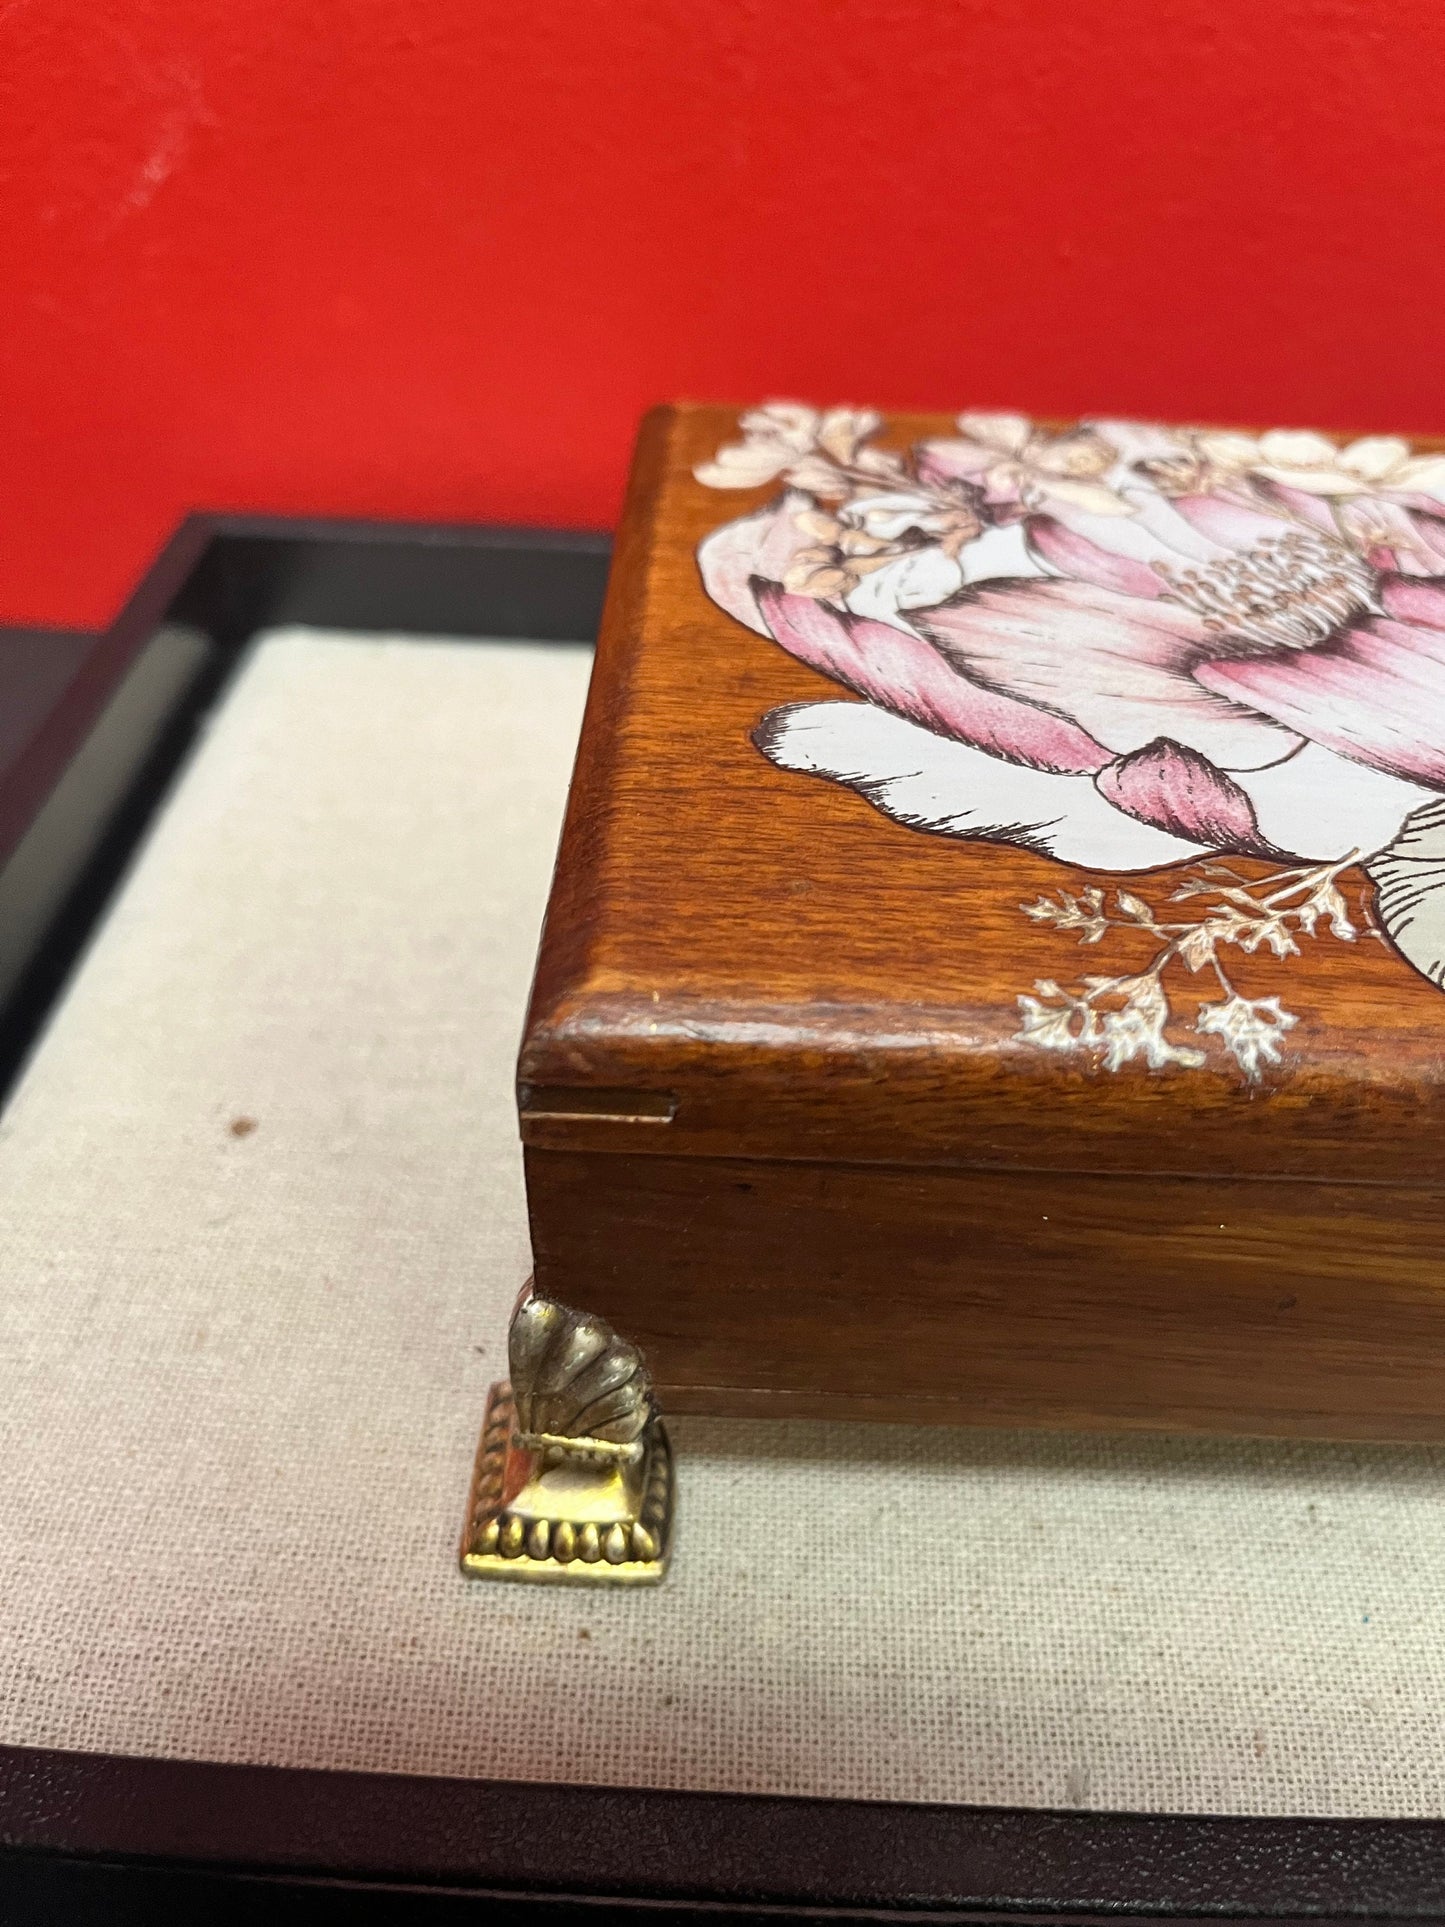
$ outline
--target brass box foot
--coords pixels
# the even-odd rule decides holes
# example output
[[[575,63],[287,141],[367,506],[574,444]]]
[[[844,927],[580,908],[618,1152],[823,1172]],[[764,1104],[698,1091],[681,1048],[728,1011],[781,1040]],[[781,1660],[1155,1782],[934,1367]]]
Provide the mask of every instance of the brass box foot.
[[[471,1487],[461,1552],[461,1570],[471,1577],[568,1584],[656,1584],[666,1573],[672,1538],[674,1479],[671,1448],[637,1352],[603,1324],[545,1300],[525,1298],[514,1317],[510,1337],[512,1380],[491,1386]]]

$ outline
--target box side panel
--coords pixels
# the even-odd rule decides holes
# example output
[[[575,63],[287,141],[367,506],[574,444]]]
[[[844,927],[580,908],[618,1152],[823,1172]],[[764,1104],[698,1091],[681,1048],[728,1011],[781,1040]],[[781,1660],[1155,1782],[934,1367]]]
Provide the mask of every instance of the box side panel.
[[[1445,1198],[1430,1192],[1273,1181],[1099,1179],[735,1160],[575,1154],[531,1148],[526,1158],[537,1280],[542,1291],[601,1314],[644,1348],[667,1408],[724,1415],[772,1413],[911,1422],[1155,1429],[1330,1438],[1445,1439],[1445,1286],[1437,1253],[1445,1230]]]

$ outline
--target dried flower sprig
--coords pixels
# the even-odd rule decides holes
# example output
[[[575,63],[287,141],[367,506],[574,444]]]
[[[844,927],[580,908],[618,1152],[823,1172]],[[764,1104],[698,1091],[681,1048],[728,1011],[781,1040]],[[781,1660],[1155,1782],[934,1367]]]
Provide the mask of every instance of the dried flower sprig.
[[[1217,1038],[1250,1082],[1259,1083],[1266,1068],[1280,1062],[1286,1035],[1298,1020],[1276,997],[1249,1000],[1236,989],[1219,956],[1230,945],[1252,955],[1264,948],[1280,959],[1299,953],[1299,938],[1327,933],[1344,942],[1359,934],[1338,881],[1358,858],[1354,852],[1341,862],[1285,869],[1253,881],[1221,862],[1200,863],[1171,893],[1170,904],[1208,899],[1198,915],[1171,920],[1133,892],[1088,888],[1076,895],[1065,890],[1020,907],[1031,920],[1076,933],[1081,944],[1100,944],[1112,930],[1143,931],[1161,946],[1143,971],[1128,975],[1088,975],[1073,989],[1046,978],[1035,983],[1035,996],[1019,996],[1021,1024],[1015,1041],[1063,1053],[1095,1052],[1109,1072],[1141,1057],[1150,1068],[1200,1068],[1207,1060],[1207,1050],[1172,1039],[1168,1027],[1177,1021],[1165,979],[1173,967],[1212,972],[1223,995],[1199,1003],[1191,1030],[1196,1037]]]

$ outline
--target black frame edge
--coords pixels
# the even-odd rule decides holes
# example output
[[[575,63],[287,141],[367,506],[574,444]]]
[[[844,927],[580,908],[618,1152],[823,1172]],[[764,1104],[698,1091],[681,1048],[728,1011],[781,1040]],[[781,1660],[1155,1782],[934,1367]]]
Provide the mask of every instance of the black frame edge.
[[[1445,1823],[1124,1815],[508,1783],[56,1752],[0,1747],[0,1842],[6,1849],[267,1876],[500,1895],[793,1911],[1154,1918],[1431,1921],[1445,1916]]]

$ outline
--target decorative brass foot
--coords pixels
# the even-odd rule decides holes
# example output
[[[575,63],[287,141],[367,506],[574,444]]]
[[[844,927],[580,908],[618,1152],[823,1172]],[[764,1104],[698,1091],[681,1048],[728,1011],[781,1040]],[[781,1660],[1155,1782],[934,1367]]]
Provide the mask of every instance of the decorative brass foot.
[[[535,1295],[525,1295],[514,1313],[509,1334],[510,1382],[492,1385],[473,1477],[461,1552],[462,1571],[469,1576],[558,1583],[647,1584],[662,1580],[670,1554],[674,1490],[671,1452],[640,1352],[601,1321]]]

